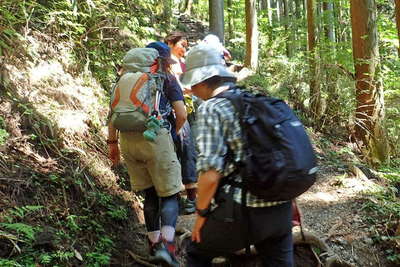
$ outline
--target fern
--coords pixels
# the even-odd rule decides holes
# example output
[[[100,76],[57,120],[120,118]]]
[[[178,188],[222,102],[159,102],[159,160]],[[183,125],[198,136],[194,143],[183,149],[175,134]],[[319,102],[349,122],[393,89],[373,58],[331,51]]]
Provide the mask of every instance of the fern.
[[[23,223],[0,223],[0,227],[1,226],[9,230],[11,230],[15,231],[19,234],[23,233],[22,234],[29,240],[27,241],[33,241],[35,238],[35,233],[39,230],[34,227]]]
[[[22,218],[26,216],[29,213],[31,213],[35,211],[39,210],[43,208],[43,206],[25,206],[23,207],[17,207],[13,209],[10,213],[15,216]]]

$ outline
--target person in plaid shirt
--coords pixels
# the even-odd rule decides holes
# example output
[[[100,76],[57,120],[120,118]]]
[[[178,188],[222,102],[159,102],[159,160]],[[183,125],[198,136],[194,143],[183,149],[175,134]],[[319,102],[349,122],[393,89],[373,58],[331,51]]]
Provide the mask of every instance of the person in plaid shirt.
[[[228,256],[246,247],[248,243],[254,244],[262,259],[263,266],[286,267],[293,267],[293,251],[291,215],[292,210],[290,201],[274,202],[268,202],[255,196],[248,192],[246,194],[246,210],[242,206],[242,194],[240,186],[242,179],[235,163],[241,161],[243,157],[243,145],[240,125],[237,114],[229,99],[214,97],[226,90],[240,90],[235,88],[236,77],[230,73],[222,63],[218,51],[206,44],[200,44],[190,50],[186,59],[187,70],[180,79],[185,87],[191,88],[194,94],[204,100],[198,111],[197,124],[198,134],[196,139],[199,153],[197,158],[198,186],[198,195],[196,205],[197,216],[192,232],[192,241],[187,249],[187,266],[191,267],[204,266],[211,266],[213,257],[222,256]]]

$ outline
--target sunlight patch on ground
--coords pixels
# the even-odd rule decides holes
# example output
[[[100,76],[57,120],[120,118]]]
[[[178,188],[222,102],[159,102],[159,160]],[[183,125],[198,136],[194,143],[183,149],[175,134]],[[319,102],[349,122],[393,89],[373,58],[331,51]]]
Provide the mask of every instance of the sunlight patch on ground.
[[[31,84],[35,84],[43,80],[47,79],[56,74],[60,74],[64,73],[63,68],[59,62],[43,62],[38,65],[30,69],[30,71],[29,75]]]
[[[307,202],[323,202],[327,203],[338,202],[342,202],[346,201],[350,198],[357,196],[361,196],[367,192],[371,192],[378,191],[379,187],[372,181],[366,178],[358,178],[353,176],[351,177],[347,177],[339,176],[341,177],[332,178],[327,182],[331,184],[337,184],[334,190],[330,190],[326,192],[320,191],[321,187],[317,185],[316,187],[302,195],[301,199]]]
[[[335,202],[339,200],[333,195],[325,192],[317,192],[315,193],[307,193],[306,195],[302,196],[302,199],[306,201],[321,201],[329,203],[330,202]]]
[[[66,111],[62,111],[57,115],[56,122],[59,128],[63,129],[67,132],[70,133],[84,133],[88,128],[87,124],[84,122],[88,119],[86,114],[83,114],[83,113],[70,110],[64,110]]]
[[[366,190],[370,190],[375,184],[369,180],[367,179],[359,179],[355,177],[351,177],[344,180],[344,186],[347,188],[351,189],[352,192],[357,193],[365,192]]]

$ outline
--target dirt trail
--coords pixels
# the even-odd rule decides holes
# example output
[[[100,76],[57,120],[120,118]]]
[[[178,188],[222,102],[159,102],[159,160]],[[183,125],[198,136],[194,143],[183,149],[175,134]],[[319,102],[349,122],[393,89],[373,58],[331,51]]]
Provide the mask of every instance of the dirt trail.
[[[364,176],[358,177],[341,172],[334,172],[327,167],[323,166],[317,182],[308,192],[299,197],[298,203],[302,211],[302,216],[304,228],[314,233],[326,242],[336,255],[347,262],[361,267],[370,266],[391,266],[386,261],[384,256],[379,248],[375,247],[371,238],[370,226],[365,220],[365,214],[363,214],[362,205],[365,200],[362,193],[372,187],[374,183]]]

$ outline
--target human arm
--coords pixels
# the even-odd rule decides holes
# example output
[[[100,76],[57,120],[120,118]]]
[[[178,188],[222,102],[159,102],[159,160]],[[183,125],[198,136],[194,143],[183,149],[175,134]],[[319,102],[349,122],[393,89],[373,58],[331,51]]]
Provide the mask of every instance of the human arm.
[[[210,205],[211,201],[213,198],[217,190],[219,182],[222,176],[219,172],[214,169],[209,170],[200,174],[198,181],[198,194],[196,204],[196,208],[200,210],[207,209]],[[201,242],[201,237],[200,232],[206,220],[206,217],[202,217],[198,215],[197,216],[192,232],[192,241],[197,242]]]
[[[199,152],[197,159],[197,169],[200,174],[198,181],[197,209],[201,210],[209,208],[218,187],[219,181],[224,176],[225,161],[227,150],[227,140],[225,140],[225,134],[229,126],[226,119],[224,110],[212,103],[216,101],[206,101],[199,107],[197,120],[198,132],[196,140]],[[192,231],[192,240],[195,242],[201,242],[201,229],[207,219],[198,215]]]
[[[176,133],[179,134],[180,129],[181,129],[185,122],[187,118],[187,114],[185,106],[183,101],[174,101],[172,104],[172,106],[174,110],[176,119],[175,124],[176,122]]]
[[[175,114],[175,123],[176,133],[179,133],[180,130],[184,124],[187,118],[187,114],[186,109],[184,103],[184,98],[181,87],[175,77],[171,75],[166,81],[166,95],[168,100],[171,104]]]
[[[232,57],[229,51],[224,47],[223,48],[223,55],[225,60],[229,61],[233,58]]]
[[[118,133],[115,127],[110,123],[108,125],[108,137],[107,141],[108,147],[108,155],[110,160],[112,161],[112,165],[114,166],[118,165],[118,164],[120,160],[120,153],[118,145]]]

